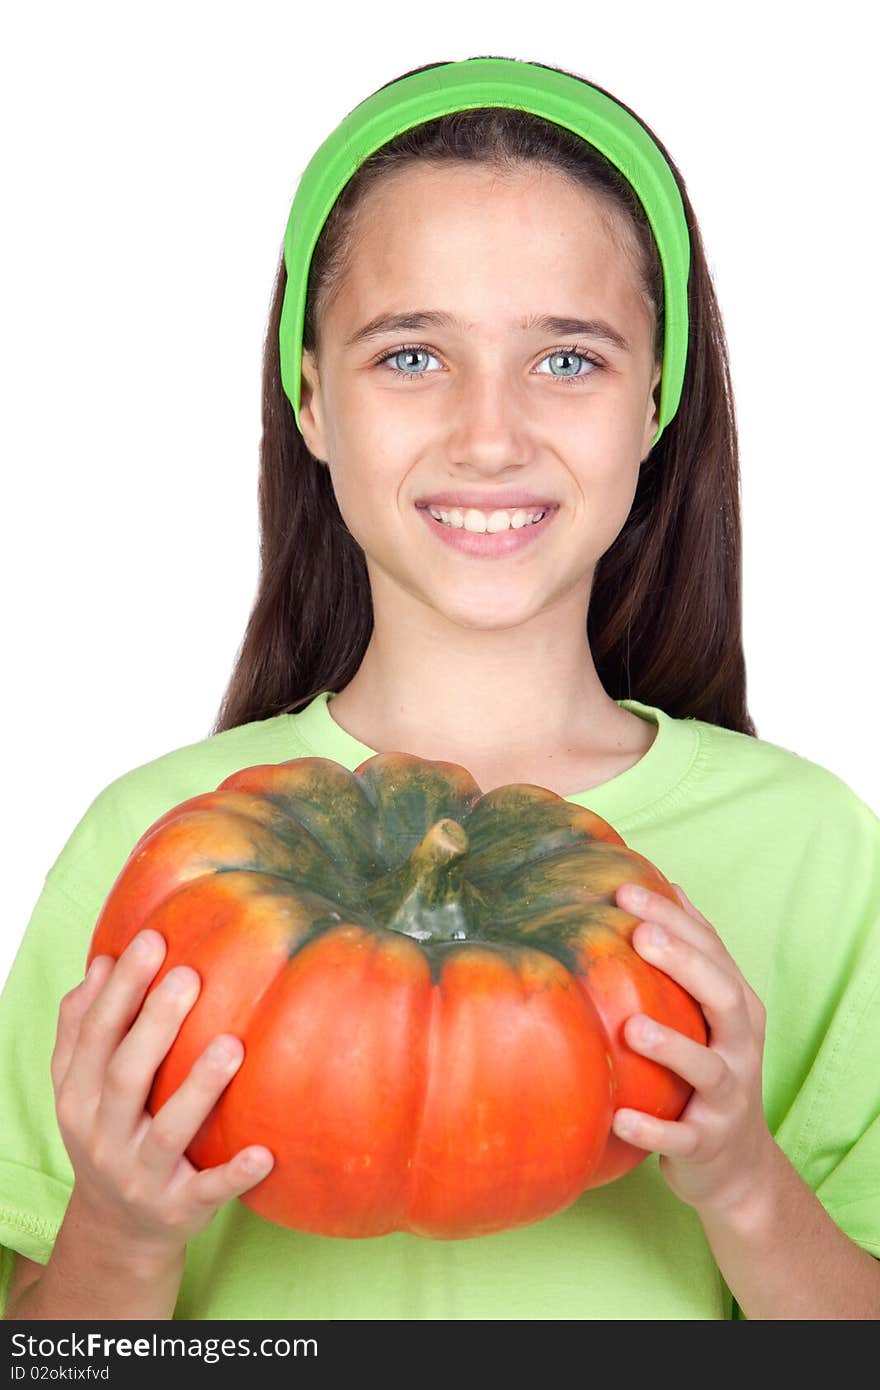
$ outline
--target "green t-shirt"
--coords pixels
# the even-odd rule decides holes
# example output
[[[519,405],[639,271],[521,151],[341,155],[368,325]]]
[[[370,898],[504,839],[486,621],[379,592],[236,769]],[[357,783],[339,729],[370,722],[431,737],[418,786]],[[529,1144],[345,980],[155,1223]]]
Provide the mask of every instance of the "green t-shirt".
[[[770,1131],[842,1231],[872,1254],[880,1257],[880,930],[880,823],[874,811],[832,772],[784,748],[694,719],[677,719],[632,698],[618,704],[659,727],[652,746],[635,765],[603,784],[565,799],[594,810],[686,893],[716,929],[767,1010],[763,1098]],[[549,1219],[490,1236],[442,1241],[396,1232],[375,1238],[342,1239],[297,1232],[267,1222],[234,1198],[188,1246],[175,1319],[727,1319],[740,1316],[694,1213],[669,1190],[653,1154],[619,1180],[590,1191]],[[325,756],[352,770],[375,753],[335,724],[325,691],[300,712],[253,722],[170,752],[123,775],[98,793],[51,866],[0,999],[0,1307],[5,1307],[14,1251],[45,1264],[70,1197],[73,1172],[56,1123],[50,1064],[61,997],[80,981],[95,919],[135,841],[162,813],[243,767],[307,756]]]

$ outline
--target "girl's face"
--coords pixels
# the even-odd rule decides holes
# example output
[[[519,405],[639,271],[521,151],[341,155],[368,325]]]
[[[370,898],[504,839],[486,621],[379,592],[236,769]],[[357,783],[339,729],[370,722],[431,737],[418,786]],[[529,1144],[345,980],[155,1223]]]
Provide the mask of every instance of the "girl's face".
[[[340,513],[365,554],[375,602],[415,599],[461,625],[491,629],[517,625],[566,598],[588,601],[594,566],[624,526],[658,422],[653,393],[661,374],[652,359],[653,316],[638,292],[636,274],[621,232],[616,243],[599,201],[555,172],[532,170],[505,175],[463,164],[439,168],[413,167],[384,180],[361,205],[352,264],[322,319],[318,356],[304,352],[301,419],[308,450],[328,464]],[[558,502],[558,513],[530,544],[503,558],[464,554],[437,538],[415,503],[450,489],[470,494],[530,494]],[[623,345],[593,332],[528,323],[541,317],[601,321],[623,340]],[[381,328],[364,338],[356,335],[382,315],[442,314],[445,321]]]

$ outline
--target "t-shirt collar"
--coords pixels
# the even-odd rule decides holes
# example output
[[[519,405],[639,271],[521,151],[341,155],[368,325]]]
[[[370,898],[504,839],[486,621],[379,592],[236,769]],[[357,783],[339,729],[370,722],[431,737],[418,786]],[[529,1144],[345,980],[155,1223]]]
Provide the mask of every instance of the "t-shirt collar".
[[[684,793],[683,781],[695,773],[701,754],[700,720],[673,718],[661,709],[633,699],[620,699],[615,702],[637,716],[658,724],[658,731],[651,746],[636,764],[606,782],[582,792],[570,794],[563,799],[589,808],[610,822],[616,829],[652,818]],[[295,721],[296,734],[314,756],[328,757],[352,771],[377,753],[340,726],[330,712],[334,692],[324,690],[300,711],[287,717]]]

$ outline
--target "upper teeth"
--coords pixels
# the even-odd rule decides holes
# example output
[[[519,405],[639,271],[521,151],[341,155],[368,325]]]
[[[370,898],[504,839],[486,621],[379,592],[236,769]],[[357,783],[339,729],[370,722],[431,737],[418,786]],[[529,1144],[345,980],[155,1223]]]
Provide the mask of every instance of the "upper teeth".
[[[510,509],[497,509],[488,514],[477,508],[470,508],[463,510],[459,508],[445,509],[431,505],[428,509],[433,517],[445,524],[475,532],[497,532],[510,528],[517,529],[541,519],[545,514],[546,509],[529,511],[522,508]]]

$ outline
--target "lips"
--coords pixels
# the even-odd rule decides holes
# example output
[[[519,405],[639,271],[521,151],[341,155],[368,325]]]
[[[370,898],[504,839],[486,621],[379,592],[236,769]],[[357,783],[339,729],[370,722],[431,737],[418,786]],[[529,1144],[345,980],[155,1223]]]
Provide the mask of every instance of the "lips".
[[[499,532],[470,532],[466,529],[448,526],[436,520],[427,506],[417,507],[424,522],[438,540],[459,553],[477,559],[487,560],[511,556],[527,550],[537,549],[540,539],[555,521],[559,506],[553,506],[545,509],[545,515],[541,521],[518,528],[506,528]]]
[[[466,511],[469,507],[485,511],[520,508],[527,510],[554,509],[560,505],[556,500],[528,492],[522,492],[497,490],[493,492],[471,493],[448,491],[417,499],[415,505],[419,510],[433,505],[446,510],[456,507]]]

